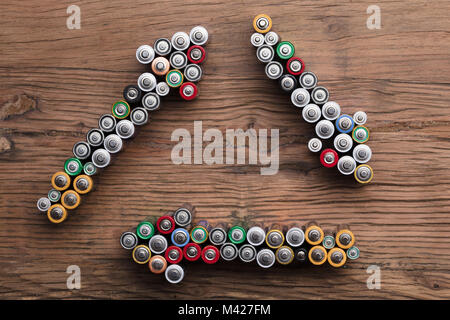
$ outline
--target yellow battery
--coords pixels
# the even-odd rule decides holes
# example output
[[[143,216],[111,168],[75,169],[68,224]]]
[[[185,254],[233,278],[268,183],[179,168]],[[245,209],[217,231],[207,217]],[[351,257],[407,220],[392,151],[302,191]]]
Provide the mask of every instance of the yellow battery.
[[[360,164],[362,165],[357,166],[354,172],[354,176],[356,180],[360,183],[365,184],[370,182],[373,178],[373,170],[369,165],[365,164]],[[358,170],[361,168],[367,168],[370,172],[370,176],[367,178],[363,180],[358,175]]]
[[[79,194],[86,194],[90,192],[92,190],[93,186],[93,181],[91,177],[87,175],[79,175],[74,179],[73,186],[74,190]],[[87,186],[83,184],[83,187],[77,185],[79,184],[81,179],[85,180],[87,182]]]
[[[322,243],[324,237],[324,233],[322,229],[317,225],[315,224],[308,227],[305,232],[305,239],[309,244],[314,246]],[[312,232],[316,233],[318,232],[319,233],[319,237],[316,239],[311,239],[310,237],[310,233]]]
[[[287,246],[280,246],[276,251],[275,255],[277,262],[283,265],[287,265],[291,263],[293,261],[294,257],[294,253],[291,247]],[[290,256],[289,259],[285,260],[282,260],[282,257],[280,257],[280,253],[285,250],[287,250],[290,252]],[[287,253],[286,251],[285,253]]]
[[[285,238],[282,229],[279,225],[273,225],[270,230],[266,233],[266,239],[265,239],[267,246],[271,248],[272,249],[276,249],[280,248],[283,244],[285,240]],[[272,242],[271,240],[274,235],[276,243]]]
[[[322,265],[327,259],[327,253],[326,249],[322,246],[313,246],[309,251],[308,256],[311,263],[315,265]],[[320,256],[320,260],[316,258]]]
[[[81,198],[79,194],[73,190],[67,190],[62,194],[61,199],[61,204],[67,209],[73,210],[79,206],[81,202]]]
[[[132,252],[132,256],[134,261],[139,264],[144,264],[148,263],[151,257],[151,252],[148,246],[144,245],[139,245],[135,247]],[[142,251],[144,254],[141,256],[137,257],[137,254],[140,252],[138,251]],[[139,260],[137,259],[140,258]]]
[[[340,248],[332,248],[328,253],[328,261],[331,266],[338,268],[343,266],[346,262],[346,255],[345,251]],[[333,262],[332,258],[333,256],[336,252],[340,253],[342,260],[339,262]]]
[[[63,191],[67,189],[70,186],[71,180],[70,176],[66,173],[62,171],[57,171],[59,172],[54,173],[51,179],[51,183],[53,188],[59,191]]]
[[[253,21],[253,26],[256,32],[261,33],[266,33],[270,31],[272,27],[272,22],[271,17],[265,14],[260,14],[256,16]]]
[[[54,204],[48,209],[47,214],[48,219],[53,223],[57,224],[62,222],[67,219],[67,210],[60,204]]]
[[[350,230],[346,229],[342,229],[338,231],[336,235],[336,245],[343,249],[347,249],[353,246],[355,242],[355,238],[353,233]],[[350,242],[347,244],[343,244],[341,241],[341,236],[343,235],[347,235],[351,237]]]

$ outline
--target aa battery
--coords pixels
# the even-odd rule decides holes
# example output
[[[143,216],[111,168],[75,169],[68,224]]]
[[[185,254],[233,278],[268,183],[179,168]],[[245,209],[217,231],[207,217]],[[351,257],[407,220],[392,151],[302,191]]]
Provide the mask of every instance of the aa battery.
[[[288,93],[292,92],[297,86],[297,80],[293,75],[289,74],[284,74],[286,75],[281,76],[279,80],[280,86],[282,90]]]
[[[288,72],[293,75],[296,76],[300,75],[304,71],[305,67],[303,60],[297,57],[291,57],[287,62],[286,67]]]
[[[360,144],[367,142],[369,139],[369,131],[366,127],[362,126],[357,126],[353,129],[352,134],[352,136],[354,140],[358,143],[362,143]]]
[[[322,243],[324,237],[324,233],[322,229],[315,222],[310,222],[307,227],[305,233],[305,239],[310,245],[314,246],[318,245]]]
[[[165,38],[160,38],[156,40],[153,47],[154,47],[154,49],[155,53],[161,56],[165,56],[169,54],[171,52],[172,48],[172,46],[170,40]]]
[[[309,250],[308,257],[310,262],[315,265],[322,265],[327,259],[327,252],[325,248],[321,246],[314,246]]]
[[[164,273],[167,267],[167,263],[166,259],[162,256],[161,255],[152,256],[149,262],[149,268],[152,273],[159,274]]]
[[[263,268],[269,268],[273,266],[276,260],[276,259],[275,255],[273,251],[269,249],[261,249],[257,254],[256,260],[259,266]]]
[[[258,226],[254,226],[247,230],[247,242],[255,247],[263,244],[265,240],[266,235],[264,230],[260,227]]]
[[[89,175],[87,176],[92,176],[96,174],[97,170],[96,166],[91,162],[88,162],[84,164],[83,170],[84,174]]]
[[[148,45],[141,45],[136,51],[136,57],[138,61],[142,64],[148,64],[154,59],[155,55],[155,53],[152,47]]]
[[[367,122],[367,114],[363,111],[358,111],[353,115],[353,119],[355,124],[358,125],[362,126],[363,125]]]
[[[337,153],[335,150],[331,149],[328,148],[328,149],[323,150],[320,155],[320,161],[322,165],[328,168],[334,167],[338,162],[339,158]]]
[[[272,21],[270,17],[268,15],[264,14],[260,14],[256,16],[253,21],[253,26],[256,32],[261,33],[265,33],[269,32],[272,26]]]
[[[332,248],[328,253],[328,261],[331,266],[338,268],[343,266],[346,262],[347,256],[346,258],[346,253],[340,248]]]
[[[229,242],[222,245],[220,249],[220,255],[223,260],[227,261],[231,261],[237,258],[239,251],[236,245],[232,243]]]
[[[302,116],[305,121],[309,123],[314,123],[318,121],[321,117],[321,111],[320,107],[315,104],[309,104],[305,106],[302,111]]]
[[[265,241],[268,247],[274,249],[276,249],[282,246],[285,240],[285,238],[282,229],[280,225],[275,224],[271,226],[271,227],[266,234]]]
[[[186,54],[181,51],[174,51],[176,52],[172,52],[169,59],[170,63],[170,66],[175,69],[182,69],[187,66],[188,60]],[[168,72],[169,71],[169,67],[168,65],[164,73],[164,74]],[[161,58],[164,59],[166,58]]]
[[[148,92],[153,90],[155,87],[157,82],[155,76],[151,73],[145,72],[147,73],[142,73],[139,77],[137,81],[137,84],[140,90],[144,92]]]
[[[185,50],[189,47],[190,43],[190,38],[188,34],[184,32],[177,32],[172,36],[171,41],[172,47],[176,50],[180,51],[184,51]]]
[[[86,136],[87,143],[91,146],[91,149],[94,148],[100,147],[103,143],[104,139],[104,135],[103,131],[97,128],[94,128],[89,130]]]
[[[184,82],[180,87],[179,92],[181,97],[185,100],[192,100],[197,97],[198,93],[198,89],[196,85],[194,83],[190,82]]]
[[[129,120],[121,120],[117,123],[116,128],[116,132],[119,137],[124,140],[124,139],[128,139],[134,136],[135,132],[135,128],[133,123]]]
[[[74,190],[79,194],[86,194],[93,190],[94,184],[94,183],[91,177],[83,174],[78,176],[74,179],[73,186]]]
[[[279,36],[276,32],[272,31],[271,31],[267,33],[266,33],[264,37],[264,41],[267,45],[274,46],[280,41],[280,37]]]
[[[336,242],[337,246],[343,249],[348,249],[353,246],[355,242],[355,238],[353,234],[348,228],[348,227],[344,225],[339,227],[337,232],[336,235]]]
[[[207,240],[209,235],[208,231],[205,227],[201,225],[197,225],[191,230],[191,234],[190,235],[193,242],[199,244],[203,243]]]
[[[90,146],[87,142],[83,141],[78,141],[80,142],[75,143],[72,150],[75,157],[81,160],[85,160],[86,159],[90,156],[91,152],[91,150]]]
[[[206,44],[208,40],[208,36],[209,36],[208,32],[206,28],[202,26],[197,26],[193,28],[192,28],[189,35],[190,40],[194,45],[198,45],[201,46]]]
[[[348,115],[341,115],[336,121],[336,127],[339,132],[344,133],[348,133],[352,131],[354,127],[354,122],[352,118]]]
[[[116,124],[116,119],[110,114],[103,114],[99,119],[98,125],[101,130],[106,133],[109,133],[114,131]]]
[[[151,252],[149,247],[145,245],[139,245],[135,247],[132,252],[132,256],[134,261],[139,264],[143,264],[148,263],[151,257]]]
[[[271,61],[266,65],[265,70],[266,76],[270,79],[275,80],[280,78],[283,74],[283,67],[280,62],[275,61]]]
[[[168,282],[174,284],[176,284],[182,281],[184,277],[184,270],[180,265],[176,264],[172,264],[167,267],[165,271],[165,277]]]
[[[261,45],[263,46],[258,47],[256,53],[257,58],[260,62],[265,63],[267,63],[273,60],[274,56],[275,55],[274,50],[271,46],[267,45]]]
[[[221,255],[221,254],[218,249],[218,248],[212,245],[208,245],[204,247],[201,254],[202,258],[203,261],[208,264],[212,264],[216,263],[219,259]]]
[[[293,57],[293,56],[295,52],[295,48],[291,42],[287,41],[282,41],[277,45],[276,50],[277,55],[280,59],[287,60]]]
[[[363,164],[368,162],[369,161],[370,161],[372,154],[371,148],[367,145],[363,144],[358,144],[353,150],[353,157],[358,163],[362,163]]]
[[[49,220],[53,223],[60,223],[67,219],[67,210],[60,204],[53,204],[48,210],[47,212],[47,216]]]
[[[345,175],[349,175],[353,173],[355,170],[357,164],[354,158],[350,156],[343,156],[338,160],[337,167],[339,171],[340,172]]]
[[[183,204],[183,206],[177,209],[174,214],[173,218],[175,222],[178,226],[186,228],[191,224],[193,216],[194,211],[194,207],[192,205],[188,204]]]
[[[185,77],[187,81],[194,82],[200,81],[202,77],[202,70],[200,66],[195,64],[188,64],[184,70],[184,77]]]
[[[70,158],[65,161],[64,168],[66,173],[71,176],[75,176],[79,175],[82,171],[83,170],[83,166],[79,159],[75,158]]]
[[[163,57],[159,57],[154,60],[153,61],[151,66],[152,72],[158,76],[164,76],[170,70],[170,66],[173,58],[178,64],[180,62],[179,59],[184,59],[185,63],[187,60],[187,58],[185,54],[181,52],[181,53],[175,56],[173,55],[177,53],[178,52],[173,52],[170,57],[170,61]]]
[[[265,42],[265,36],[261,34],[256,32],[252,34],[250,40],[252,45],[257,48],[258,47],[263,46]]]
[[[45,213],[48,211],[51,206],[51,202],[49,198],[47,197],[41,197],[37,202],[37,207],[40,212]]]
[[[358,247],[354,246],[353,246],[347,250],[346,255],[347,253],[347,258],[351,260],[355,260],[359,258],[360,254],[360,251]]]
[[[316,138],[311,138],[308,143],[308,149],[312,152],[319,152],[322,148],[322,141],[320,139]]]
[[[318,80],[316,75],[312,72],[303,72],[300,76],[299,78],[299,82],[301,86],[305,89],[310,89],[314,88],[317,84]]]
[[[67,190],[62,194],[61,199],[61,203],[66,209],[70,209],[71,210],[75,209],[79,206],[81,202],[81,198],[79,194],[73,190]]]
[[[164,236],[160,235],[155,235],[151,237],[149,241],[149,247],[152,253],[157,254],[161,254],[167,250],[168,244],[167,240]]]
[[[247,234],[244,228],[238,225],[234,225],[229,229],[228,234],[229,241],[235,245],[243,243],[246,239]]]
[[[356,168],[354,172],[355,179],[360,183],[365,184],[363,183],[368,183],[372,180],[373,176],[373,171],[371,167],[369,165],[365,164],[362,164],[357,167]]]
[[[123,93],[123,97],[128,104],[133,106],[140,103],[142,95],[142,93],[140,89],[135,85],[129,85],[124,88]],[[153,64],[156,59],[151,63]]]
[[[281,264],[284,265],[290,264],[294,259],[294,253],[291,247],[287,246],[282,246],[278,248],[275,253],[276,261]]]
[[[340,115],[341,111],[340,105],[337,103],[333,101],[327,101],[322,107],[322,114],[325,119],[328,120],[332,121],[337,119]]]
[[[171,246],[169,247],[168,247],[165,253],[165,258],[167,261],[168,262],[172,264],[176,264],[180,262],[183,258],[183,250],[179,247],[175,246]]]
[[[138,239],[135,233],[128,231],[122,234],[120,238],[120,243],[123,248],[129,250],[133,249],[137,246],[138,242]]]
[[[291,227],[286,233],[286,242],[292,247],[298,247],[302,245],[304,243],[305,237],[304,231],[300,228],[298,227]]]
[[[50,202],[55,203],[59,201],[61,197],[61,192],[55,189],[50,189],[47,196],[50,201]],[[48,209],[44,211],[46,211],[49,209],[47,208]],[[48,207],[50,207],[49,205]]]
[[[294,106],[302,108],[308,104],[309,104],[310,100],[310,96],[309,92],[305,89],[301,88],[296,88],[291,94],[291,101]]]
[[[197,260],[199,259],[201,255],[201,251],[202,251],[200,247],[197,243],[188,243],[183,249],[183,257],[187,260],[192,262]]]
[[[123,142],[121,138],[116,134],[111,134],[107,136],[106,136],[104,140],[104,148],[108,153],[113,154],[117,153],[121,151],[123,147]],[[98,149],[94,152],[92,159],[93,163],[96,164],[96,159],[94,162],[94,154],[98,151],[103,149]]]
[[[314,102],[319,105],[325,104],[328,100],[329,98],[329,94],[328,90],[324,87],[320,86],[317,86],[312,90],[311,97]]]
[[[55,173],[54,173],[51,179],[51,183],[53,188],[59,191],[63,191],[67,189],[70,185],[71,183],[71,179],[70,177],[67,173],[60,171]]]
[[[155,232],[155,228],[153,224],[149,221],[144,221],[140,223],[139,223],[136,229],[136,233],[139,238],[143,240],[147,240],[151,238],[154,234]]]
[[[189,234],[187,230],[183,228],[176,228],[171,234],[171,240],[174,245],[179,247],[183,247],[187,244],[189,243],[190,239]]]
[[[257,253],[256,248],[253,246],[249,244],[245,244],[239,248],[239,257],[241,261],[246,262],[251,262],[256,259]]]
[[[130,118],[131,122],[136,126],[142,126],[146,124],[148,122],[149,118],[148,112],[144,108],[140,107],[136,108],[135,108],[131,111]]]
[[[142,99],[142,105],[146,110],[150,111],[154,111],[158,109],[159,109],[161,101],[159,95],[153,92],[149,92],[145,94]]]
[[[308,251],[304,248],[296,248],[294,252],[294,256],[296,261],[301,263],[305,263],[308,259]]]
[[[175,223],[174,218],[168,215],[164,215],[159,218],[156,223],[157,230],[162,234],[168,234],[172,233],[175,228]]]
[[[107,150],[103,149],[99,149],[95,150],[92,156],[92,162],[96,168],[103,168],[108,166],[109,165],[111,160],[111,156],[109,152]]]
[[[115,102],[112,107],[112,115],[119,120],[127,118],[129,116],[131,109],[128,103],[125,101],[120,100],[120,101]]]
[[[226,242],[227,238],[227,234],[224,228],[220,226],[215,226],[209,233],[209,240],[212,244],[216,246],[220,246]]]
[[[332,137],[334,133],[335,130],[333,125],[331,121],[327,120],[321,120],[316,124],[315,129],[316,135],[321,139],[328,139]]]
[[[166,76],[166,81],[169,86],[169,87],[176,88],[180,86],[183,82],[183,74],[178,70],[174,70],[176,69],[169,71]]]
[[[351,137],[347,134],[343,133],[339,134],[334,138],[334,147],[338,152],[345,153],[349,151],[353,146],[353,141]]]
[[[191,64],[199,64],[205,61],[206,57],[206,52],[204,48],[200,46],[196,45],[194,45],[189,48],[187,52],[187,58]],[[175,68],[179,69],[183,68],[187,65],[185,63],[184,66],[180,67],[172,66]]]
[[[170,88],[168,84],[164,81],[160,81],[156,86],[155,92],[161,97],[163,96],[167,96],[170,92]]]

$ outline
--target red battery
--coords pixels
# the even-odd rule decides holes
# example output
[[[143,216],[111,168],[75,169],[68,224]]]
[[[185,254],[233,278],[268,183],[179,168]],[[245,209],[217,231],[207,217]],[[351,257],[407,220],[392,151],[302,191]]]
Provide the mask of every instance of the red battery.
[[[216,263],[219,259],[220,255],[218,248],[212,245],[208,245],[204,247],[202,251],[202,258],[204,262],[208,264],[212,264]]]
[[[186,260],[191,261],[195,261],[199,259],[202,253],[202,249],[201,248],[198,244],[194,243],[188,243],[183,249],[183,255]]]
[[[297,76],[304,72],[305,66],[303,60],[297,57],[291,57],[287,62],[286,67],[289,73],[295,76]]]
[[[324,150],[323,150],[320,156],[320,160],[323,166],[327,167],[328,168],[334,167],[337,163],[339,159],[337,152],[334,150],[329,148]]]
[[[206,56],[206,52],[204,48],[198,45],[194,45],[190,47],[187,52],[187,56],[189,61],[194,64],[199,64],[203,62],[205,60]]]
[[[175,228],[175,223],[174,219],[170,216],[164,215],[166,216],[161,216],[157,221],[156,225],[158,230],[161,234],[170,234]]]
[[[185,100],[191,100],[195,98],[198,94],[198,89],[196,85],[194,83],[190,82],[186,82],[182,84],[179,90],[180,94],[181,97]]]
[[[181,248],[176,246],[171,246],[167,248],[165,254],[166,261],[172,264],[176,264],[180,262],[182,260],[183,256],[183,252]]]

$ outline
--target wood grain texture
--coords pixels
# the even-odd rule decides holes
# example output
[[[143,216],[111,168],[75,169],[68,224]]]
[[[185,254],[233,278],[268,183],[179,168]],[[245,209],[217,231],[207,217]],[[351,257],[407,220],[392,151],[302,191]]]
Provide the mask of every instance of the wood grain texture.
[[[450,138],[450,56],[449,21],[450,3],[446,1],[291,1],[122,1],[78,1],[81,11],[81,30],[67,30],[66,23],[68,1],[44,0],[33,2],[5,0],[0,5],[0,298],[114,298],[170,299],[201,298],[280,298],[286,299],[370,298],[450,298]],[[302,223],[314,219],[326,225],[348,222],[355,233],[363,256],[340,271],[326,268],[255,270],[255,265],[221,264],[216,267],[198,265],[189,267],[185,281],[179,286],[168,286],[163,279],[134,264],[118,243],[119,234],[150,214],[158,214],[174,208],[187,200],[197,207],[198,217],[215,222],[245,219],[260,222]],[[50,225],[44,217],[35,214],[35,200],[47,192],[51,175],[71,153],[72,145],[96,125],[99,115],[109,111],[111,103],[121,96],[123,87],[135,81],[144,68],[134,60],[135,49],[140,45],[181,30],[188,31],[197,24],[207,26],[211,36],[198,100],[187,103],[173,97],[165,100],[162,109],[152,115],[151,121],[116,159],[114,164],[101,175],[97,191],[83,198],[83,204],[67,222],[60,226]],[[261,11],[271,15],[277,33],[295,44],[298,53],[347,114],[362,110],[368,112],[375,177],[371,185],[361,186],[321,167],[317,157],[307,152],[306,143],[311,135],[311,129],[272,82],[266,79],[249,43],[252,18]],[[194,120],[203,120],[203,129],[280,128],[280,171],[275,176],[260,176],[258,165],[174,165],[171,161],[171,132],[177,128],[186,128],[192,132]],[[71,291],[66,288],[66,267],[73,264],[81,267],[83,288]],[[366,29],[366,9],[372,3],[381,7],[382,27],[379,31]],[[366,289],[367,269],[370,265],[381,266],[381,290]]]

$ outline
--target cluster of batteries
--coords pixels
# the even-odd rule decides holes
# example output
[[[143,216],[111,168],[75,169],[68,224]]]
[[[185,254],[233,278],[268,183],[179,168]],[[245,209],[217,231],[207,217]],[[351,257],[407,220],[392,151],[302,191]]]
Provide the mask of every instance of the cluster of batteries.
[[[137,227],[123,233],[120,238],[120,245],[127,250],[132,250],[132,259],[139,264],[147,264],[152,273],[163,274],[169,283],[179,283],[184,279],[185,270],[182,266],[189,262],[202,261],[207,264],[215,264],[220,260],[229,261],[238,260],[248,263],[255,261],[261,268],[271,268],[276,262],[281,265],[298,264],[324,265],[327,261],[331,266],[338,268],[344,266],[347,260],[354,260],[359,258],[359,249],[355,245],[355,236],[347,226],[341,225],[334,231],[324,230],[315,222],[310,222],[303,226],[282,227],[275,224],[268,228],[256,225],[247,228],[242,225],[233,225],[219,224],[212,227],[205,219],[193,224],[195,209],[191,204],[184,204],[174,212],[170,212],[160,217],[151,216],[139,223]]]
[[[200,65],[206,58],[204,46],[208,40],[208,32],[203,26],[196,26],[188,34],[184,32],[176,32],[171,39],[163,38],[156,40],[153,46],[145,45],[140,46],[136,52],[136,58],[142,64],[150,66],[150,70],[141,74],[137,81],[137,85],[127,85],[123,92],[123,99],[113,103],[111,114],[105,114],[100,117],[98,123],[98,128],[90,129],[86,136],[86,141],[78,141],[73,148],[73,157],[66,160],[64,166],[64,171],[58,171],[52,176],[51,181],[52,188],[46,197],[40,198],[37,202],[37,207],[39,211],[47,214],[49,220],[54,223],[60,223],[68,217],[67,210],[72,210],[78,207],[81,201],[80,195],[89,193],[94,186],[93,176],[102,169],[110,165],[112,156],[123,149],[125,141],[133,137],[138,129],[149,121],[149,112],[159,109],[161,97],[165,96],[175,89],[184,100],[193,100],[198,94],[198,89],[195,83],[201,80],[203,71]]]
[[[330,168],[336,166],[342,175],[349,175],[354,174],[355,179],[360,183],[369,183],[373,177],[373,170],[367,163],[371,159],[372,151],[366,143],[369,138],[369,129],[363,125],[367,122],[367,116],[365,112],[359,111],[352,116],[345,114],[341,114],[341,108],[337,102],[329,101],[329,92],[324,86],[318,86],[318,78],[313,72],[305,71],[305,62],[300,58],[294,56],[295,48],[290,41],[281,41],[280,36],[272,30],[272,19],[263,13],[254,17],[253,26],[256,32],[251,35],[251,44],[257,49],[256,54],[259,61],[265,64],[265,72],[268,78],[279,81],[280,86],[283,91],[291,95],[291,101],[294,106],[302,109],[302,117],[308,123],[315,125],[315,132],[316,136],[309,140],[308,147],[310,151],[316,153],[320,152],[320,160],[323,166]]]

